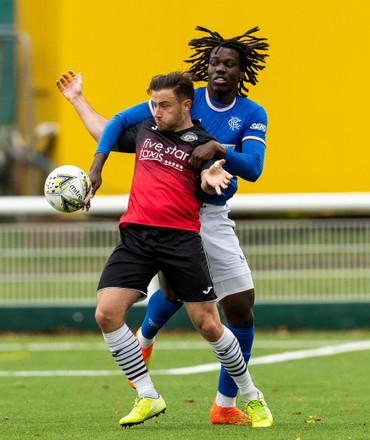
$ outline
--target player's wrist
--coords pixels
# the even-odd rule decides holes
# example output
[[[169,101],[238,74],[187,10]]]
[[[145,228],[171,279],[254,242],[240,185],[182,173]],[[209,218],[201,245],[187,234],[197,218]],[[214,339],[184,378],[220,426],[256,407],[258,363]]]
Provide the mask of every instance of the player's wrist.
[[[85,105],[85,100],[83,97],[81,92],[79,93],[74,94],[76,95],[69,96],[69,100],[67,96],[67,98],[71,104],[75,107],[76,107],[80,106]]]
[[[100,152],[96,152],[93,162],[90,168],[90,173],[101,173],[104,165],[107,158],[107,154],[106,156],[105,153]]]
[[[226,147],[223,145],[219,143],[218,142],[217,157],[219,159],[225,159],[226,157]]]

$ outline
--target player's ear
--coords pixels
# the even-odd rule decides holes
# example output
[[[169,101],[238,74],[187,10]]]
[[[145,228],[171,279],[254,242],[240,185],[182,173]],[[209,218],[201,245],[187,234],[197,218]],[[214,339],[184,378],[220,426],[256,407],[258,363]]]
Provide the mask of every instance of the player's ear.
[[[192,100],[190,99],[185,99],[183,102],[183,107],[186,112],[190,112],[190,109],[192,104]]]

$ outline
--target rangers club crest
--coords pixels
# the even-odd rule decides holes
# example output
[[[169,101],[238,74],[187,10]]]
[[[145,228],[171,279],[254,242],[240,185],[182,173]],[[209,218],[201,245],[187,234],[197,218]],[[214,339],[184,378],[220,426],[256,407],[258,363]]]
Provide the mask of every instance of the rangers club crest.
[[[240,128],[241,119],[238,118],[238,117],[232,116],[228,122],[228,124],[229,126],[232,131],[237,130],[241,129]]]

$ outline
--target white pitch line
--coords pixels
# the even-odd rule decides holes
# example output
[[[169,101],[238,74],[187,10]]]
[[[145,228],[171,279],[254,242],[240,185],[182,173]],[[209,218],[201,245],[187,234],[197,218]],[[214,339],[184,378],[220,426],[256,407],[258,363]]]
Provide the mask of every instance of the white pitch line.
[[[358,341],[360,342],[347,343],[331,346],[322,347],[314,349],[294,351],[262,356],[251,358],[249,365],[258,365],[278,363],[309,358],[327,356],[356,351],[370,350],[370,341]],[[216,371],[220,368],[220,363],[213,363],[211,364],[207,364],[184,368],[180,368],[165,370],[155,370],[155,374],[164,374],[171,375],[184,374],[182,375],[204,372]]]
[[[118,370],[46,370],[44,371],[0,371],[0,378],[3,377],[91,377],[106,376],[123,375],[122,371]]]
[[[107,351],[107,345],[103,342],[37,342],[35,343],[0,343],[0,352],[21,352],[66,351],[93,351],[91,350],[103,351]],[[334,345],[353,341],[337,340],[322,340],[318,341],[312,340],[264,340],[260,341],[256,340],[253,345],[254,348],[277,349],[304,348],[302,347],[315,348],[329,344]],[[157,341],[155,345],[156,351],[161,350],[172,350],[176,349],[187,350],[202,350],[210,348],[206,341],[189,341],[165,342]]]
[[[301,350],[297,351],[280,353],[252,358],[249,365],[257,365],[270,364],[310,358],[328,356],[357,351],[370,350],[370,341],[358,341],[360,342],[345,343],[336,345],[332,345],[309,350]],[[105,376],[122,375],[122,372],[118,370],[57,370],[53,371],[0,371],[0,377],[83,377]],[[163,370],[151,370],[151,375],[184,375],[214,371],[218,371],[220,367],[219,363],[206,364],[189,367]]]

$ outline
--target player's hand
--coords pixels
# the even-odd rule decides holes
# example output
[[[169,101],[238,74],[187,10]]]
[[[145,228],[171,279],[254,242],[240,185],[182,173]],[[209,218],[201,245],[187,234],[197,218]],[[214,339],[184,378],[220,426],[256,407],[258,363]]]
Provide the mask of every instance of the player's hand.
[[[217,161],[209,168],[203,171],[201,175],[202,182],[201,183],[201,187],[203,191],[209,194],[215,194],[222,195],[222,189],[227,189],[228,186],[233,177],[232,175],[222,168],[222,166],[226,160],[222,159]]]
[[[195,169],[200,169],[204,163],[215,158],[220,159],[224,159],[226,155],[226,148],[222,145],[216,141],[213,140],[206,143],[196,147],[193,151],[191,156],[189,160],[190,165]]]
[[[79,98],[82,94],[82,74],[80,73],[76,74],[73,70],[68,70],[68,74],[64,72],[56,82],[57,87],[63,95],[69,102],[73,103],[73,101]]]
[[[83,209],[87,212],[90,210],[91,206],[91,201],[93,198],[96,192],[100,187],[102,183],[101,173],[97,171],[92,171],[90,170],[89,176],[91,183],[91,187],[84,201],[84,205]]]

